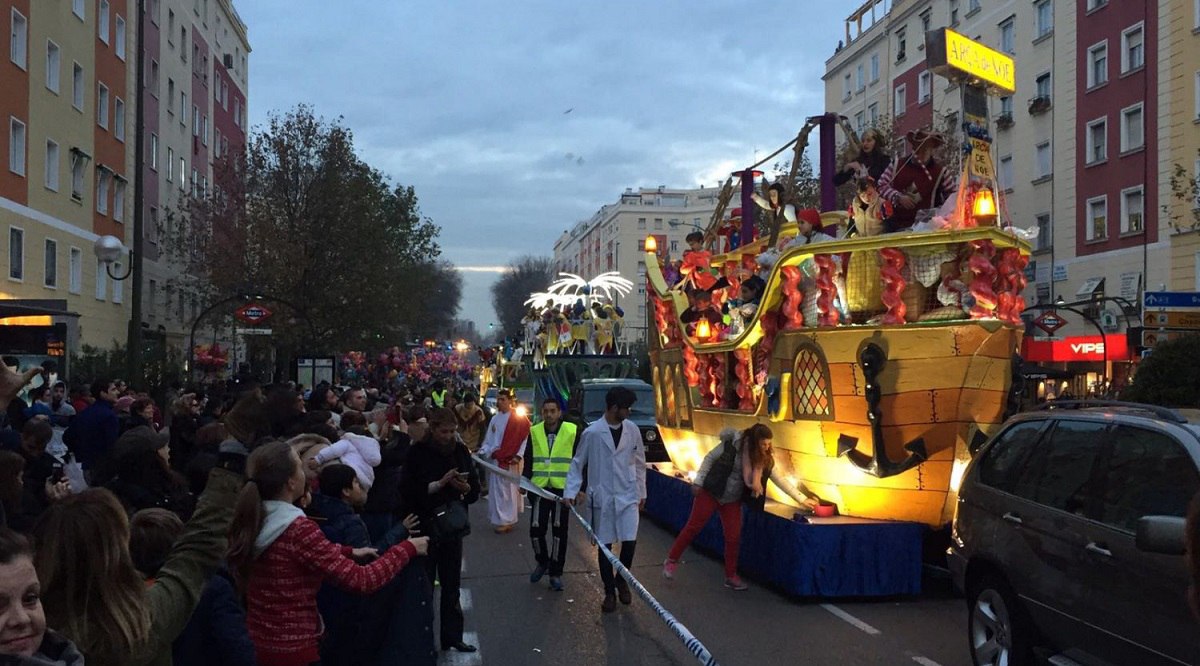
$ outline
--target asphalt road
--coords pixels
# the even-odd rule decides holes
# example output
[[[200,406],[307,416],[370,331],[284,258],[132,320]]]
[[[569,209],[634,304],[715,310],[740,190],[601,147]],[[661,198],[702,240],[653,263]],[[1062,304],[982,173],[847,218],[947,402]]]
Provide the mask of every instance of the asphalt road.
[[[735,592],[724,588],[721,561],[691,549],[685,554],[674,581],[663,580],[660,566],[675,535],[643,517],[633,572],[646,588],[712,652],[722,666],[781,664],[803,666],[833,664],[911,664],[951,666],[967,665],[965,601],[953,595],[946,579],[927,575],[921,597],[878,600],[829,600],[795,599],[752,580],[749,592]],[[481,647],[477,654],[441,653],[446,666],[565,664],[571,666],[683,666],[697,663],[668,628],[635,593],[632,606],[617,605],[616,613],[602,614],[599,608],[602,597],[595,552],[576,522],[572,526],[563,593],[550,591],[547,578],[534,586],[527,578],[535,564],[528,538],[529,511],[524,512],[520,527],[507,535],[496,535],[487,522],[485,499],[471,508],[473,532],[465,542],[463,597],[468,641]]]

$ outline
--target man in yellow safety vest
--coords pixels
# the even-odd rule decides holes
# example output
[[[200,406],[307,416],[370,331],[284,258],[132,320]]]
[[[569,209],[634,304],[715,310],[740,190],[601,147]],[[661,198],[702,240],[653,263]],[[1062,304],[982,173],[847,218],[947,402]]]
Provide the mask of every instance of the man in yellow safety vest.
[[[576,424],[562,421],[562,413],[555,398],[547,398],[541,407],[542,421],[531,428],[530,435],[531,446],[526,457],[525,473],[535,485],[561,497],[564,491],[567,475],[574,452],[577,430]],[[548,572],[550,576],[550,587],[555,591],[563,591],[563,584],[561,578],[566,557],[569,508],[559,502],[554,502],[531,495],[533,505],[530,534],[537,565],[530,577],[531,583],[536,583]],[[551,547],[547,549],[546,532],[553,527]]]

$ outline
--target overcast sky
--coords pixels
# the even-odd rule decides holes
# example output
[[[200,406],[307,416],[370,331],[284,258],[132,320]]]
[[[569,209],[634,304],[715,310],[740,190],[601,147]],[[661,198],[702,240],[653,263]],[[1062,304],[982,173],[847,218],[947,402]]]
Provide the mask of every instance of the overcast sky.
[[[466,287],[460,314],[484,328],[495,319],[488,290],[501,266],[523,254],[550,255],[558,234],[613,200],[627,187],[712,187],[733,168],[747,165],[791,139],[809,116],[822,112],[824,64],[843,33],[843,20],[860,2],[813,0],[785,2],[668,1],[428,2],[374,0],[239,0],[235,5],[248,26],[251,43],[250,119],[257,126],[272,112],[309,102],[321,116],[343,116],[363,157],[398,183],[415,186],[423,213],[440,226],[444,256],[463,269]]]

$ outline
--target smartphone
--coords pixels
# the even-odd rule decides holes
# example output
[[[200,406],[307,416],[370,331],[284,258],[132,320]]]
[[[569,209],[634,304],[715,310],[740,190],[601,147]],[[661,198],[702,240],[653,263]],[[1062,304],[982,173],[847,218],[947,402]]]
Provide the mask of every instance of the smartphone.
[[[52,466],[52,473],[51,478],[54,483],[59,483],[65,478],[65,472],[63,463],[55,461]]]

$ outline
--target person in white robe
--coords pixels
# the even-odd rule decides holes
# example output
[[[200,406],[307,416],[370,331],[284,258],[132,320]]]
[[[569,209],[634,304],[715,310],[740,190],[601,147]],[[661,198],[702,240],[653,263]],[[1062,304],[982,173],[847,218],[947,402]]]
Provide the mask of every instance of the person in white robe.
[[[489,422],[479,452],[480,457],[519,476],[521,472],[521,463],[527,442],[528,426],[526,422],[524,429],[525,435],[518,446],[514,446],[512,441],[506,442],[505,435],[513,418],[520,419],[525,418],[513,413],[512,406],[513,401],[511,392],[505,389],[497,394],[497,412]],[[488,483],[489,493],[487,497],[489,520],[497,533],[506,533],[513,530],[523,509],[523,500],[518,482],[488,469]]]

